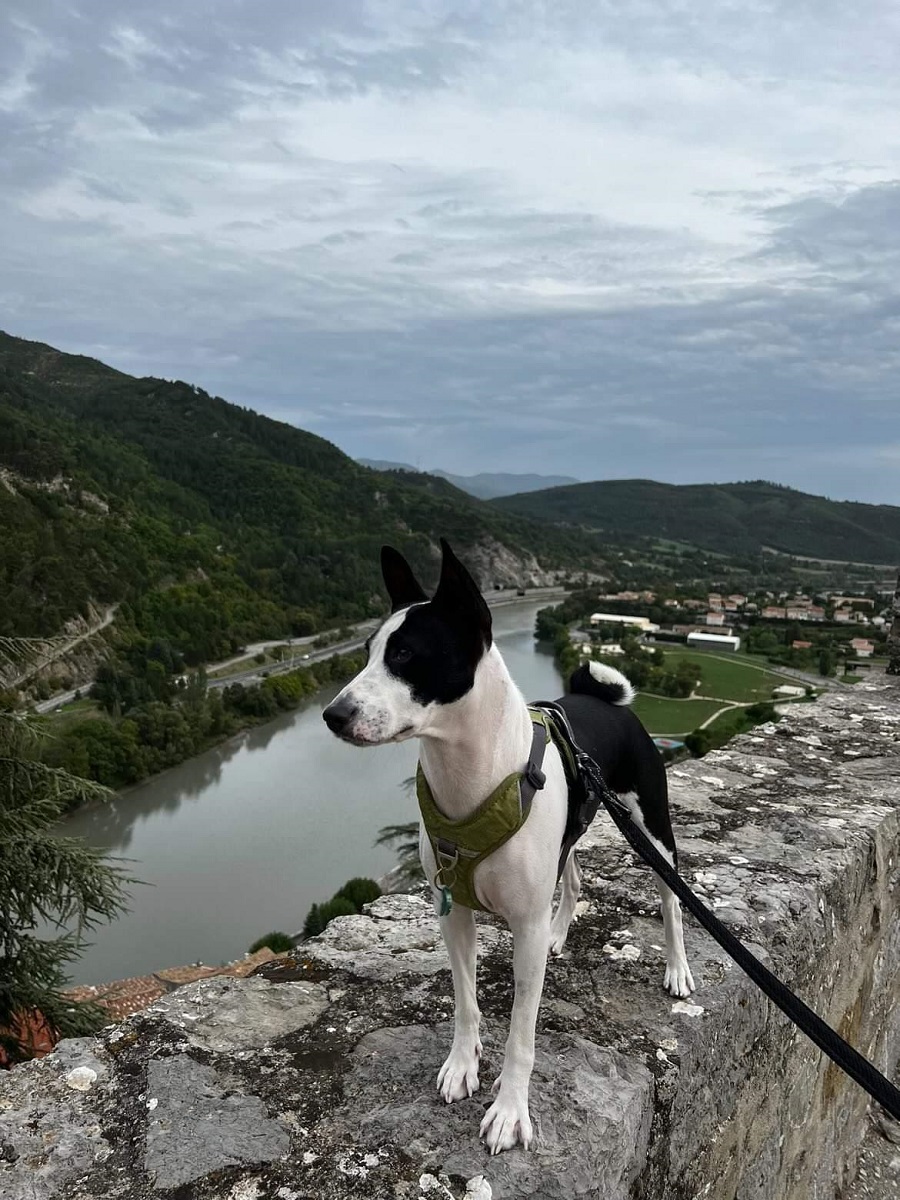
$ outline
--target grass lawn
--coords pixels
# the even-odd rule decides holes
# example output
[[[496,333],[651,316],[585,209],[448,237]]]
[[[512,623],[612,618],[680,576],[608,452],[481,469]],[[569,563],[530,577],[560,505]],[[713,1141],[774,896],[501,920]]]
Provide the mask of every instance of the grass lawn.
[[[642,693],[637,696],[632,706],[633,709],[650,734],[658,736],[689,733],[715,713],[720,706],[716,701],[700,700],[677,700]]]
[[[70,726],[85,720],[99,719],[106,720],[110,719],[105,711],[99,707],[95,701],[89,698],[83,698],[65,705],[61,709],[53,710],[44,717],[53,723],[54,732],[59,733]]]
[[[702,672],[701,680],[696,690],[700,695],[748,703],[771,700],[774,687],[790,681],[736,657],[726,658],[709,653],[678,649],[665,651],[667,664],[673,667],[683,660],[698,664]]]

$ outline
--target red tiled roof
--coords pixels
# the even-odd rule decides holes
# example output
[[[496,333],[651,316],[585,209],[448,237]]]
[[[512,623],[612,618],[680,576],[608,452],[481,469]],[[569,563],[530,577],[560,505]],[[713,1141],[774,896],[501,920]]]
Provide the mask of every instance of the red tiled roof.
[[[148,1007],[162,996],[184,985],[201,979],[222,975],[241,978],[250,975],[258,966],[278,956],[266,947],[254,953],[225,966],[216,967],[199,964],[167,969],[148,975],[129,978],[100,985],[84,985],[67,990],[64,995],[75,1002],[94,1002],[106,1010],[113,1022],[119,1022],[131,1015]],[[34,1011],[25,1017],[17,1018],[12,1032],[31,1057],[39,1058],[52,1050],[58,1039],[41,1013]],[[0,1047],[0,1069],[9,1066],[8,1057]]]

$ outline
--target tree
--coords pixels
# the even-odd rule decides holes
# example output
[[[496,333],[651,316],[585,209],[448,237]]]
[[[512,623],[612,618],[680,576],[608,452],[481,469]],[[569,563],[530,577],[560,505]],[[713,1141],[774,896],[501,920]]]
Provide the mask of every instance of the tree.
[[[84,943],[84,934],[124,910],[124,875],[104,861],[104,854],[78,839],[61,837],[52,830],[57,821],[70,807],[108,795],[103,788],[40,761],[41,731],[35,720],[15,711],[11,695],[0,700],[0,1045],[7,1061],[18,1062],[30,1056],[28,1023],[43,1020],[55,1037],[84,1035],[95,1030],[109,1018],[97,1005],[75,1003],[61,994],[66,985],[65,965],[76,958]],[[29,645],[22,641],[0,638],[0,676],[14,676],[16,666],[29,656]],[[61,930],[67,925],[70,931],[48,936],[36,931],[47,922]]]

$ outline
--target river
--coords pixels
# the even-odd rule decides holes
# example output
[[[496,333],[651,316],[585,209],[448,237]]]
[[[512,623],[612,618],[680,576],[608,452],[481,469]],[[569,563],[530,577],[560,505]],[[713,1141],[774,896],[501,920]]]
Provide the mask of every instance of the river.
[[[108,804],[71,815],[63,830],[128,861],[121,865],[142,882],[130,889],[130,912],[91,933],[91,944],[70,970],[72,983],[101,983],[199,961],[216,964],[239,958],[253,941],[270,930],[297,931],[312,903],[328,899],[347,879],[357,875],[380,877],[394,864],[391,849],[372,845],[381,826],[413,820],[416,802],[404,783],[414,772],[418,744],[410,742],[367,751],[346,746],[326,731],[320,710],[337,689],[322,690],[303,707],[197,757],[125,793]],[[535,614],[545,601],[510,605],[494,610],[494,636],[519,686],[528,698],[552,698],[560,693],[560,680],[551,655],[533,642]]]

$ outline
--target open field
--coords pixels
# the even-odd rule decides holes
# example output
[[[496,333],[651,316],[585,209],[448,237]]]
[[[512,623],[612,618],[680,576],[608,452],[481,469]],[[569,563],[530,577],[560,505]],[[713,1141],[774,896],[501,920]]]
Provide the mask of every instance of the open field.
[[[652,735],[666,735],[685,734],[692,731],[716,713],[723,706],[714,700],[680,700],[641,693],[636,698],[632,707],[638,717]]]
[[[698,664],[703,674],[695,692],[701,696],[746,703],[772,700],[773,689],[789,681],[765,669],[737,656],[725,657],[706,652],[676,649],[665,651],[667,665],[674,667],[680,662],[685,661]]]

